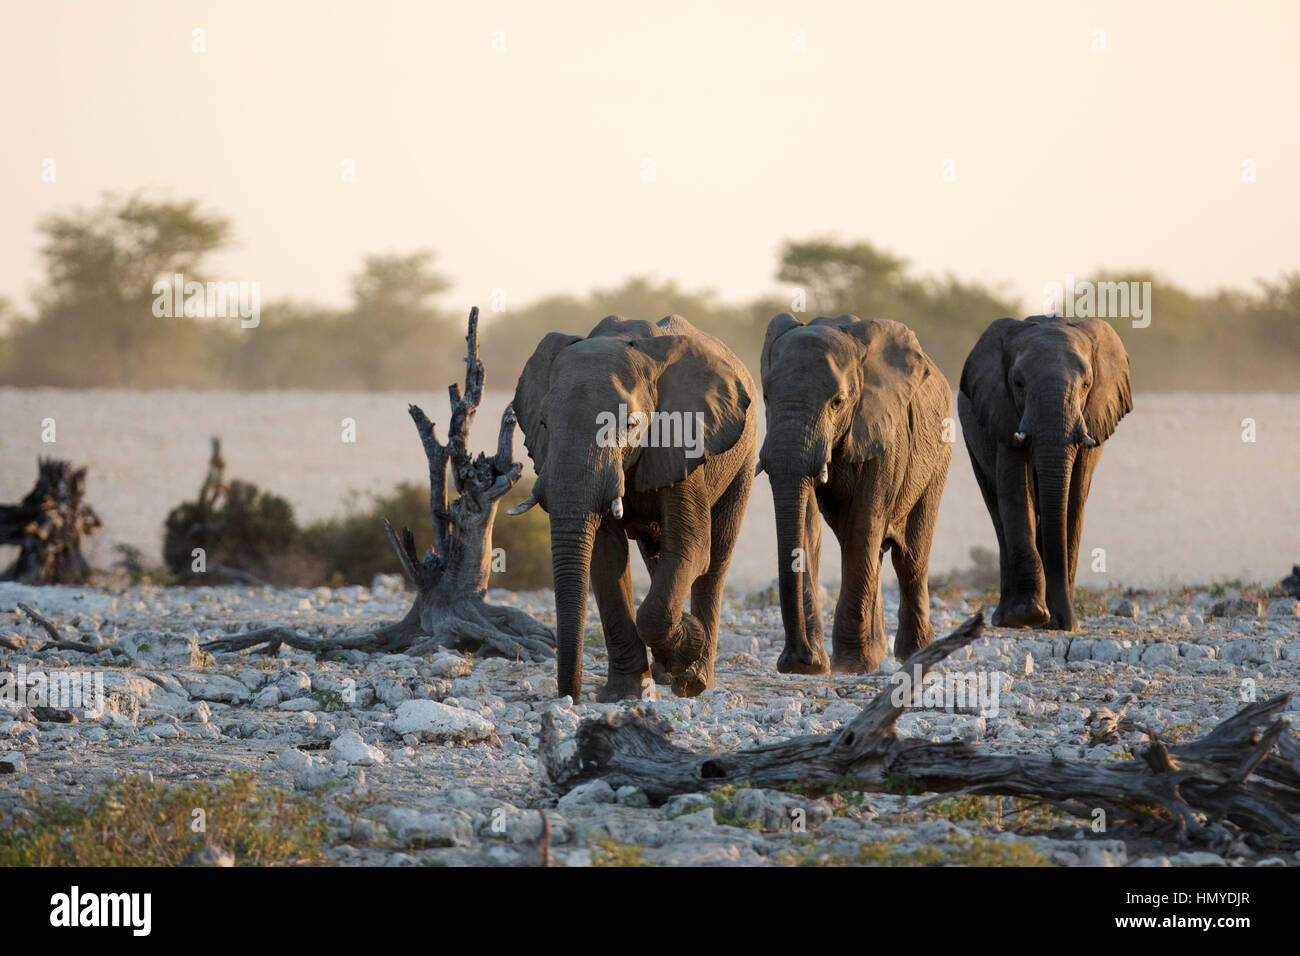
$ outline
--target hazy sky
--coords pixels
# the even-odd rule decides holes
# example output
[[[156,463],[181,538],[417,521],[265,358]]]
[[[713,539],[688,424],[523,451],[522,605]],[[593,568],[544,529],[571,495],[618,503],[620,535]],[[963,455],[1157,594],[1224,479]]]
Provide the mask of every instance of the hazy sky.
[[[199,198],[234,221],[237,244],[213,264],[213,278],[261,281],[263,301],[286,296],[341,305],[365,253],[431,248],[455,283],[447,304],[486,303],[496,287],[515,305],[649,274],[738,299],[781,289],[772,276],[781,239],[819,235],[868,240],[911,260],[920,270],[994,282],[1035,312],[1045,283],[1107,267],[1149,267],[1198,291],[1300,268],[1299,2],[884,3],[778,2],[305,2],[35,2],[0,0],[0,292],[25,306],[42,273],[34,225],[47,212],[94,201],[103,190],[153,189],[155,194]],[[41,183],[42,160],[55,159],[57,182]],[[1242,183],[1242,162],[1255,161],[1258,182]],[[345,159],[356,161],[356,183],[341,182]],[[192,52],[194,29],[205,30],[206,53]],[[504,30],[505,52],[493,52],[494,28]]]

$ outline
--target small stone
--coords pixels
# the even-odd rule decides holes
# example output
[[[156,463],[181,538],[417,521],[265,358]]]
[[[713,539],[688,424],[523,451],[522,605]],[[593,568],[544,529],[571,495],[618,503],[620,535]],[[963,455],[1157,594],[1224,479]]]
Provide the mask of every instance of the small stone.
[[[1270,601],[1268,608],[1267,615],[1270,620],[1277,620],[1288,621],[1300,616],[1300,600],[1293,598],[1280,598]]]
[[[309,697],[297,697],[280,703],[277,708],[282,711],[311,711],[319,709],[321,705],[315,698]]]
[[[1137,620],[1139,614],[1139,605],[1137,601],[1130,597],[1120,597],[1112,601],[1109,608],[1111,614],[1119,617]]]
[[[312,767],[312,758],[307,754],[296,748],[286,748],[277,755],[277,765],[283,769],[296,773]]]
[[[189,854],[180,861],[179,866],[196,867],[232,867],[236,864],[233,854],[223,848],[206,845]]]
[[[260,709],[276,709],[282,701],[283,695],[281,688],[277,685],[273,684],[264,688],[255,695],[252,702],[254,706]]]
[[[560,798],[557,805],[561,811],[579,806],[586,806],[613,803],[616,799],[615,790],[603,779],[596,779],[579,785]]]
[[[346,762],[355,765],[366,766],[384,762],[385,756],[381,749],[367,744],[356,730],[349,730],[339,735],[331,744],[329,748],[332,759]]]
[[[32,716],[38,722],[75,723],[77,718],[71,711],[47,706],[34,706],[32,710]]]
[[[25,773],[26,769],[25,757],[20,753],[16,752],[11,752],[0,758],[0,775]]]
[[[415,699],[402,702],[398,707],[396,715],[389,728],[399,735],[416,734],[423,740],[470,742],[487,739],[493,735],[494,729],[492,722],[479,715],[462,708],[431,700]]]
[[[638,808],[646,808],[649,804],[648,796],[641,789],[630,785],[625,785],[617,790],[615,794],[616,802],[623,806]]]
[[[1211,612],[1211,617],[1257,617],[1264,613],[1264,605],[1259,599],[1239,597],[1234,599],[1220,601],[1213,605]]]

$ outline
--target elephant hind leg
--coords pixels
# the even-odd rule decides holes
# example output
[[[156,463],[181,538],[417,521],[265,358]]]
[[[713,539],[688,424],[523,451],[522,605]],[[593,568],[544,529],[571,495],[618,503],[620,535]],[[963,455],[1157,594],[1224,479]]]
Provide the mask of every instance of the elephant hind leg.
[[[946,477],[945,470],[937,473],[908,514],[902,544],[893,543],[891,557],[900,584],[899,623],[894,646],[895,657],[903,659],[933,642],[934,634],[929,615],[928,575],[930,554],[935,525]]]
[[[710,549],[709,566],[691,586],[691,613],[701,624],[708,638],[706,687],[712,687],[714,664],[716,660],[720,610],[726,574],[741,529],[753,479],[753,468],[745,464],[710,510]]]

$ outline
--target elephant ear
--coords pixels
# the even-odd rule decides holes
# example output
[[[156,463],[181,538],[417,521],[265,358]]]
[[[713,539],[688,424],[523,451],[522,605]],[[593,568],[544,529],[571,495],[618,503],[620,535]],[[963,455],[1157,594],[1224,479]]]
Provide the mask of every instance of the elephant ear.
[[[846,454],[849,461],[859,463],[881,454],[892,441],[892,436],[908,427],[910,403],[915,392],[928,373],[929,363],[913,331],[901,322],[876,319],[861,320],[854,316],[845,315],[832,320],[816,320],[815,324],[827,325],[838,329],[859,344],[862,353],[859,364],[860,397],[846,441]]]
[[[1009,340],[1027,327],[1027,323],[1011,318],[1002,318],[993,322],[980,336],[964,364],[959,388],[969,401],[977,422],[982,430],[1000,444],[1010,445],[1014,434],[1020,426],[1020,417],[1007,381],[1009,358],[1006,351]]]
[[[1093,339],[1093,383],[1084,406],[1083,414],[1088,433],[1099,442],[1104,442],[1112,435],[1120,419],[1133,410],[1130,379],[1130,360],[1119,336],[1107,321],[1099,319],[1091,319],[1078,324]]]
[[[681,414],[682,430],[678,435],[690,435],[692,448],[684,447],[685,442],[676,442],[677,447],[642,447],[638,458],[634,486],[637,491],[652,491],[682,481],[710,456],[721,454],[735,445],[745,433],[747,411],[752,401],[752,386],[743,368],[711,343],[690,336],[663,335],[633,341],[630,345],[657,363],[660,370],[655,384],[656,412],[662,415]],[[702,423],[703,435],[695,431],[698,422]]]
[[[556,356],[566,347],[582,340],[581,337],[553,332],[544,337],[526,363],[517,383],[513,401],[513,407],[524,436],[524,443],[536,470],[540,472],[546,458],[546,429],[541,426],[542,402],[549,388],[550,371]]]
[[[790,330],[803,325],[789,313],[781,313],[771,320],[767,329],[761,354],[760,369],[761,376],[766,376],[770,365],[771,352],[775,342],[783,335]]]

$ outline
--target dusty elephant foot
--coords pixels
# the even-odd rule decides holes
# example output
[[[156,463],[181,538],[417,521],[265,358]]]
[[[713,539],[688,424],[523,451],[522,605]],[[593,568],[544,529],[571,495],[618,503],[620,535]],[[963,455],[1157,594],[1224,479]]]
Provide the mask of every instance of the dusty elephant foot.
[[[658,699],[654,681],[649,670],[639,674],[628,674],[611,671],[605,684],[598,693],[597,698],[599,702],[618,702],[624,700],[651,700]]]
[[[1049,614],[1043,602],[1035,596],[1003,598],[993,613],[991,622],[995,627],[1016,628],[1039,628],[1047,625],[1049,621]]]
[[[655,660],[667,678],[676,696],[696,696],[713,685],[713,662],[710,650],[710,642],[703,628],[695,618],[688,614],[684,614],[677,636],[651,646]]]
[[[828,659],[819,639],[810,646],[800,647],[787,642],[778,660],[777,668],[780,673],[807,674],[823,674],[828,672],[830,667]]]
[[[1051,629],[1067,631],[1073,631],[1077,630],[1077,618],[1072,608],[1064,612],[1052,613],[1045,626],[1046,628]]]
[[[883,655],[871,654],[865,651],[852,650],[850,651],[837,651],[832,655],[830,663],[831,670],[836,673],[843,673],[856,674],[872,672],[879,668]]]
[[[933,643],[934,637],[934,632],[932,627],[928,625],[923,628],[918,628],[914,631],[906,632],[900,629],[895,640],[895,657],[901,660],[905,660],[917,651]]]

